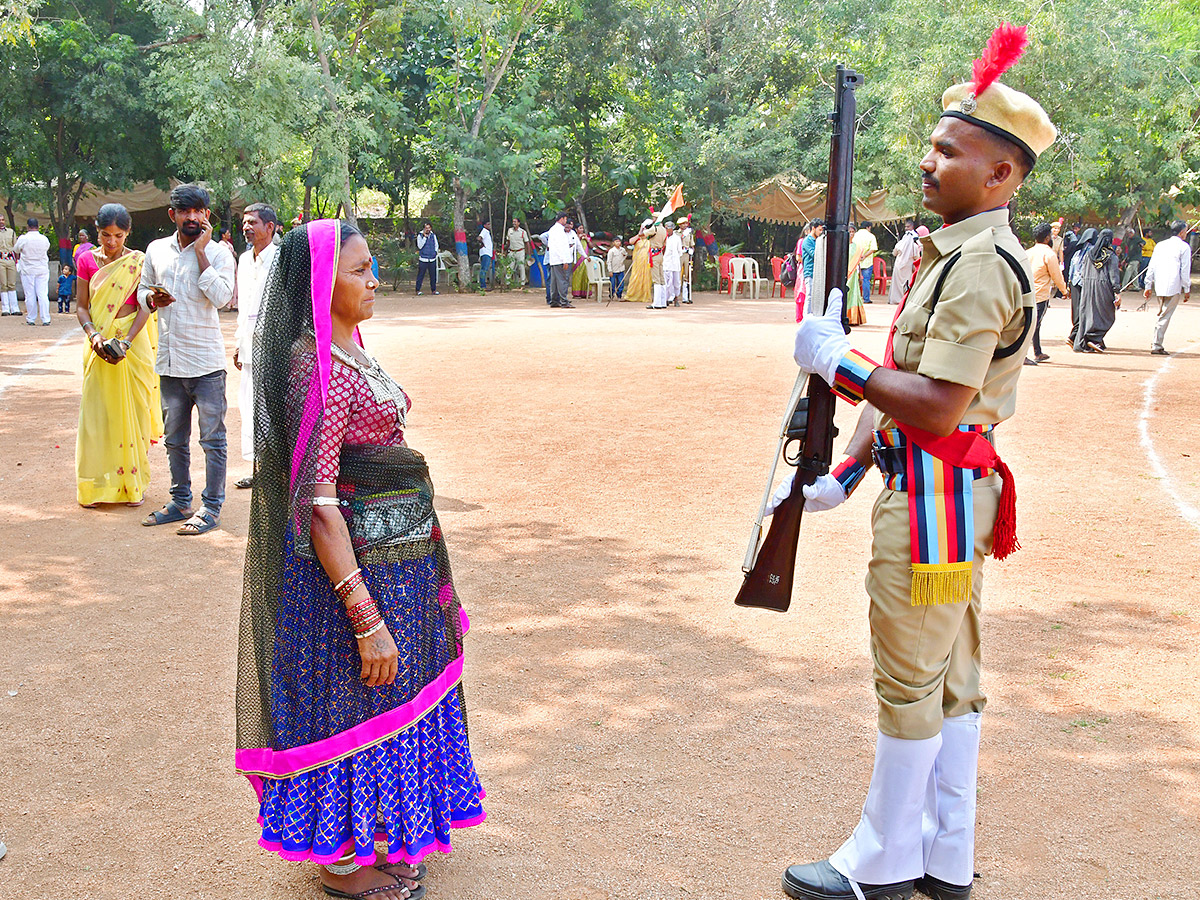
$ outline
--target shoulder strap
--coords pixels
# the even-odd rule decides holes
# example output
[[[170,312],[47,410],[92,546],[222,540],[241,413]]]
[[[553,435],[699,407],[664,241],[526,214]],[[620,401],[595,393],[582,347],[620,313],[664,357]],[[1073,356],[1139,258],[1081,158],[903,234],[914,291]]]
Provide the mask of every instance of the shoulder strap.
[[[1006,347],[998,347],[993,354],[993,359],[1002,359],[1012,356],[1021,348],[1033,323],[1033,307],[1023,305],[1023,323],[1022,332],[1015,342]],[[1013,255],[997,245],[995,251],[1010,267],[1017,279],[1023,295],[1029,294],[1032,288],[1023,268]],[[946,280],[953,265],[961,259],[962,251],[957,251],[949,259],[939,275],[930,306],[930,316],[932,316],[940,297]]]

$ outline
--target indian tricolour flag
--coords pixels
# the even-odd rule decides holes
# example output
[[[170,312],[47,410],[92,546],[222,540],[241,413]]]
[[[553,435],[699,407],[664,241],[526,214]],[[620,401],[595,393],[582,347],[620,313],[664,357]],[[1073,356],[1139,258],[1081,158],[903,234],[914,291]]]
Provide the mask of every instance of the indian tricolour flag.
[[[674,189],[665,207],[656,214],[654,221],[660,223],[677,210],[681,208],[685,205],[682,188],[682,184],[678,184]]]

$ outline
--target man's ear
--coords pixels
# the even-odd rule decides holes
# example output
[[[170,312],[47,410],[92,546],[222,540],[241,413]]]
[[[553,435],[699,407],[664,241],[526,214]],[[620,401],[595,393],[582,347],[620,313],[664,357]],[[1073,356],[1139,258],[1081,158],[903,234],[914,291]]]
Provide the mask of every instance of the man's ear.
[[[987,182],[987,187],[992,188],[999,188],[1015,176],[1016,170],[1012,162],[1008,160],[1002,160],[994,164],[993,171]]]
[[[172,223],[176,223],[176,210],[173,208],[168,208],[168,212],[169,218]]]

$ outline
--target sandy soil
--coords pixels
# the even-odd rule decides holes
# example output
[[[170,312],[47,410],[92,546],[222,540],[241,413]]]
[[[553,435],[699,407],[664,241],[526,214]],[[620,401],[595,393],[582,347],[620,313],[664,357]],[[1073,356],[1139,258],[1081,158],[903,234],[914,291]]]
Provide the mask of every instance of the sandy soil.
[[[552,312],[535,294],[383,298],[365,339],[415,400],[408,439],[429,457],[461,594],[472,619],[466,683],[477,764],[488,792],[486,824],[456,835],[454,855],[430,860],[429,897],[466,899],[777,898],[783,866],[828,855],[856,822],[869,777],[875,732],[863,584],[873,486],[864,486],[842,510],[805,520],[793,609],[786,616],[734,608],[742,554],[791,381],[791,303],[700,297],[694,307],[652,313],[633,303]],[[976,896],[982,900],[1062,897],[1122,900],[1192,896],[1200,858],[1200,713],[1190,672],[1200,648],[1196,569],[1200,508],[1200,302],[1180,307],[1169,335],[1170,360],[1148,356],[1152,312],[1121,311],[1106,355],[1073,355],[1062,341],[1068,313],[1054,308],[1043,325],[1052,362],[1024,370],[1018,415],[1001,429],[1001,448],[1019,478],[1021,553],[986,570],[986,683],[990,698],[982,748]],[[0,822],[0,897],[317,898],[313,867],[283,862],[257,847],[253,791],[232,769],[235,630],[250,496],[231,487],[246,468],[237,455],[236,375],[230,377],[231,488],[220,531],[195,539],[137,525],[145,509],[82,510],[74,504],[73,453],[83,341],[72,316],[40,329],[12,316],[0,324]],[[890,310],[875,304],[854,342],[879,358]],[[157,446],[147,510],[167,499],[166,456]],[[202,453],[193,445],[194,483],[202,483]],[[1140,429],[1163,469],[1152,471]]]

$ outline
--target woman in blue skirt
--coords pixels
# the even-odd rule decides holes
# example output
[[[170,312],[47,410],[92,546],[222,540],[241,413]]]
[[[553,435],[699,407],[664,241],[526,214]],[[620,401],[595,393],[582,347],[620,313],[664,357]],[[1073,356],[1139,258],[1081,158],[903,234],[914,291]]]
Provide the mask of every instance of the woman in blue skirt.
[[[469,750],[462,688],[463,637],[469,625],[456,596],[425,459],[403,440],[409,397],[364,350],[356,326],[372,315],[376,285],[367,242],[356,230],[335,220],[319,220],[294,229],[285,237],[268,281],[255,334],[255,471],[239,640],[236,765],[259,794],[260,845],[287,859],[318,863],[323,889],[332,897],[417,900],[425,894],[423,858],[432,851],[450,852],[450,831],[483,821],[482,790]]]

